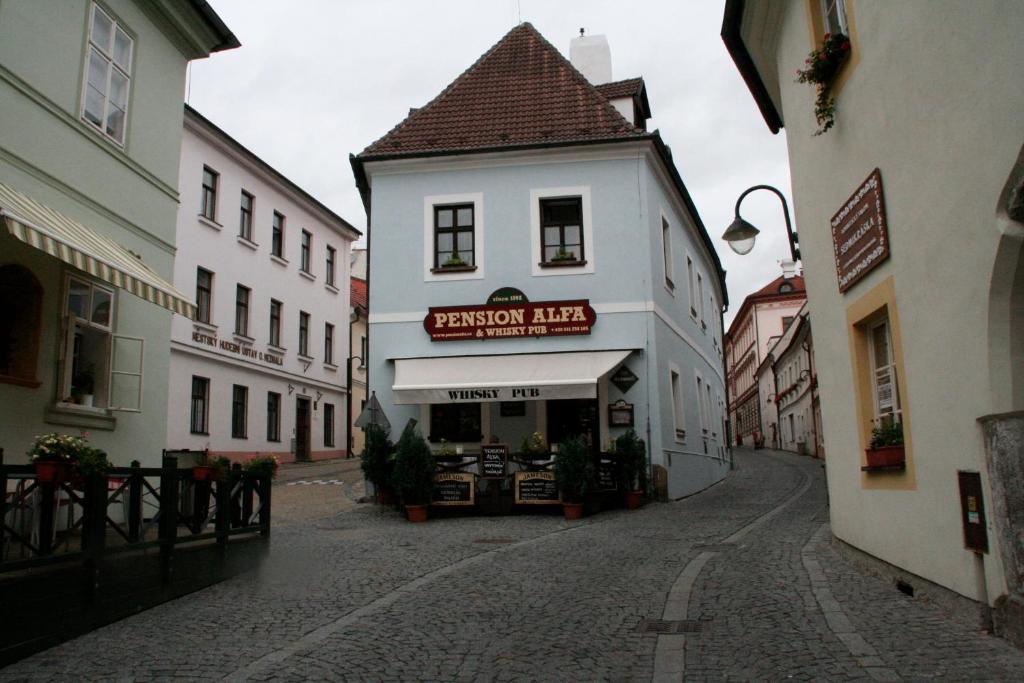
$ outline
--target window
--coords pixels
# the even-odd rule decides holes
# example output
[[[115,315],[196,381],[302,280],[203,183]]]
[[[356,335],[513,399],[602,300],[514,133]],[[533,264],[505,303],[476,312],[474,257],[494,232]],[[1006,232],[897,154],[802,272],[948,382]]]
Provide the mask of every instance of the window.
[[[208,435],[208,410],[209,388],[210,380],[206,378],[192,375],[190,419],[190,433]]]
[[[335,423],[334,420],[334,405],[329,403],[324,403],[324,447],[334,447],[334,442]]]
[[[666,218],[662,217],[662,235],[663,257],[663,263],[665,282],[666,286],[670,289],[674,289],[674,284],[672,280],[672,260],[671,245],[670,226]]]
[[[577,264],[584,261],[583,225],[582,216],[582,199],[578,197],[568,198],[546,199],[540,200],[540,210],[542,259],[545,264],[561,264],[566,263]]]
[[[232,438],[247,438],[247,397],[248,391],[247,387],[239,385],[233,385],[232,400]]]
[[[364,367],[368,364],[368,341],[366,335],[361,336],[360,345],[360,350],[361,366]]]
[[[251,290],[239,284],[236,289],[236,306],[235,329],[235,334],[242,336],[248,336],[248,315]]]
[[[893,357],[888,317],[870,326],[870,355],[873,385],[874,413],[874,423],[880,427],[903,421],[897,384],[896,369]]]
[[[0,381],[35,387],[39,385],[36,377],[41,325],[41,309],[43,290],[35,276],[29,270],[17,265],[0,266]]]
[[[435,268],[474,267],[474,204],[464,205],[438,206],[434,207],[435,256],[434,263]]]
[[[334,286],[335,282],[335,273],[336,251],[333,247],[327,245],[326,266],[326,272],[325,276],[326,280],[326,284]]]
[[[674,369],[670,371],[670,383],[672,399],[675,436],[677,440],[681,440],[685,438],[686,433],[685,428],[685,413],[683,407],[683,398],[679,372]]]
[[[300,269],[304,272],[311,273],[311,248],[312,236],[310,232],[303,229],[301,239],[301,250]]]
[[[716,432],[714,429],[715,422],[713,409],[714,405],[712,399],[710,383],[705,383],[705,394],[706,412],[709,428],[711,430],[712,436],[716,436]]]
[[[479,403],[454,403],[452,404],[439,404],[431,405],[430,441],[438,442],[442,439],[453,442],[470,442],[482,440],[481,423],[481,408]]]
[[[248,241],[252,242],[252,226],[254,206],[254,196],[242,189],[241,194],[240,215],[239,236]]]
[[[268,392],[267,397],[267,440],[271,442],[280,442],[280,416],[281,394],[273,392]]]
[[[825,33],[836,33],[849,34],[847,23],[845,5],[845,0],[820,0],[821,4],[821,11]]]
[[[704,395],[703,382],[700,376],[696,376],[698,410],[702,432],[706,434],[708,430],[707,427],[707,419],[705,403],[703,397]]]
[[[82,113],[82,119],[119,145],[124,143],[133,52],[133,41],[120,24],[94,4],[92,8]]]
[[[299,355],[308,356],[308,337],[310,317],[308,313],[300,311],[299,332]]]
[[[66,335],[62,358],[61,396],[64,401],[90,407],[106,407],[109,381],[108,374],[112,340],[113,308],[115,301],[114,290],[93,282],[75,277],[68,277],[66,305]]]
[[[692,260],[688,255],[686,259],[687,267],[687,271],[689,294],[690,315],[695,318],[697,315],[695,297],[694,270]]]
[[[197,271],[196,298],[197,302],[197,309],[196,320],[200,322],[209,324],[211,319],[212,291],[212,287],[213,273],[200,267]]]
[[[333,364],[334,329],[334,325],[329,323],[325,323],[324,350],[324,362],[328,364]]]
[[[204,166],[203,173],[200,214],[204,218],[216,222],[216,200],[219,177],[217,173],[208,167]]]
[[[697,298],[699,319],[700,319],[702,328],[706,330],[703,280],[702,276],[699,272],[697,275]]]
[[[784,333],[793,321],[793,316],[782,316],[782,329]]]
[[[273,214],[272,229],[271,254],[276,257],[283,258],[283,250],[284,232],[285,216],[274,210]]]
[[[270,305],[269,344],[277,347],[281,347],[281,338],[280,334],[281,326],[281,318],[282,306],[281,302],[271,299]]]

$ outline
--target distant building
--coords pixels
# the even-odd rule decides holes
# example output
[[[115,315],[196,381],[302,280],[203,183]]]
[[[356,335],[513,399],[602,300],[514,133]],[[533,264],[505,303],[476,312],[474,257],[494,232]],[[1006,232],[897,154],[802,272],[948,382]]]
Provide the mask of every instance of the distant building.
[[[820,457],[823,453],[823,435],[820,423],[820,403],[817,391],[817,378],[815,369],[810,316],[805,303],[782,336],[776,340],[765,359],[758,369],[758,381],[763,421],[762,433],[766,436],[766,443],[773,448]]]
[[[725,339],[725,359],[729,397],[730,420],[733,443],[754,446],[756,433],[758,444],[763,437],[767,444],[771,444],[771,435],[766,433],[767,423],[759,394],[757,378],[758,368],[767,356],[770,348],[785,332],[806,300],[804,277],[796,274],[794,265],[787,262],[784,266],[782,275],[746,298],[737,311]]]
[[[36,435],[53,432],[77,435],[82,431],[120,467],[138,459],[144,466],[158,466],[167,432],[168,346],[174,312],[184,321],[196,315],[192,288],[180,290],[171,284],[175,254],[183,88],[188,62],[240,44],[205,1],[53,0],[0,3],[0,390],[0,445],[9,464],[21,461]]]
[[[181,200],[178,223],[175,283],[180,290],[195,292],[197,312],[193,321],[180,316],[174,320],[171,343],[171,379],[167,401],[169,449],[209,449],[212,454],[240,461],[259,455],[273,455],[284,461],[344,457],[348,452],[347,359],[349,355],[349,279],[350,247],[361,233],[186,104],[180,176]]]
[[[1024,12],[1018,0],[978,2],[907,0],[896,2],[726,0],[722,35],[771,132],[786,128],[799,245],[808,282],[824,422],[827,431],[831,529],[847,553],[927,597],[994,621],[996,631],[1024,646],[1024,465],[1024,130],[1021,46]],[[799,83],[794,76],[814,49],[820,84]],[[886,450],[871,447],[873,429],[886,430],[896,443]],[[832,110],[832,128],[816,136],[829,122],[815,115]]]
[[[607,41],[598,35],[573,41],[574,67],[527,22],[514,28],[439,95],[351,160],[370,220],[370,384],[392,425],[400,427],[413,417],[436,449],[444,440],[470,454],[495,438],[517,451],[522,440],[538,431],[551,446],[582,436],[596,453],[631,426],[648,443],[657,494],[675,498],[699,491],[724,477],[729,468],[725,428],[721,312],[728,299],[718,256],[660,135],[645,129],[650,114],[642,78],[612,81]]]
[[[364,442],[364,434],[362,429],[354,427],[354,423],[361,413],[365,405],[367,395],[366,376],[369,349],[367,336],[368,302],[368,287],[366,277],[366,249],[352,249],[352,272],[350,280],[350,344],[351,348],[350,369],[349,416],[350,454],[357,455],[362,453]]]

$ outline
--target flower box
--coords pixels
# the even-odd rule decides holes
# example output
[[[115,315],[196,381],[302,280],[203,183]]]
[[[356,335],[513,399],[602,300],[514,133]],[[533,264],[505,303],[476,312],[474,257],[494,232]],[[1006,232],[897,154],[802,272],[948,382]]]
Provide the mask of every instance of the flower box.
[[[889,467],[901,465],[905,464],[905,452],[904,445],[892,445],[873,448],[869,448],[865,450],[867,458],[867,466],[872,468],[879,467]]]
[[[34,464],[35,468],[37,481],[41,483],[60,483],[67,480],[71,462],[66,460],[36,460]]]

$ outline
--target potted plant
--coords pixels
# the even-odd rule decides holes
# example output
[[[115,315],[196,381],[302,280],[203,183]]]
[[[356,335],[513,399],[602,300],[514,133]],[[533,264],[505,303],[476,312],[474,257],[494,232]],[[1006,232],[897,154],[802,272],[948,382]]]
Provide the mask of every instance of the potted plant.
[[[218,479],[219,477],[218,467],[215,459],[210,458],[208,450],[204,450],[197,459],[195,464],[192,469],[192,477],[194,481],[199,482]]]
[[[436,466],[434,457],[426,440],[411,425],[406,427],[398,442],[395,457],[393,476],[393,484],[405,507],[410,522],[425,522],[427,518],[427,508],[433,496],[435,481]]]
[[[80,405],[90,407],[94,406],[95,377],[95,367],[92,363],[85,364],[72,376],[72,393],[73,397],[77,398]]]
[[[819,128],[813,135],[822,135],[834,125],[835,101],[831,94],[832,84],[842,65],[848,56],[851,48],[849,37],[841,33],[826,33],[823,37],[822,47],[812,51],[805,60],[805,68],[797,70],[797,82],[817,85],[817,96],[815,102],[815,115]]]
[[[884,467],[902,465],[905,461],[904,437],[902,422],[895,422],[884,424],[872,430],[872,436],[869,446],[866,450],[867,462],[868,467]]]
[[[259,477],[264,477],[268,476],[272,479],[276,478],[280,464],[276,456],[258,456],[246,462],[243,466],[243,470],[251,475]]]
[[[87,434],[80,436],[74,436],[63,434],[52,433],[37,436],[28,452],[31,461],[35,466],[37,481],[45,483],[59,483],[66,480],[70,467],[77,462],[81,455],[91,453],[92,449],[87,442]]]
[[[626,506],[629,509],[635,509],[641,506],[646,486],[647,465],[645,444],[636,434],[632,428],[614,441],[615,450],[620,460],[621,469]]]
[[[365,427],[365,440],[364,447],[361,457],[361,468],[365,478],[372,483],[376,492],[378,503],[384,505],[392,505],[392,481],[394,462],[394,446],[388,438],[387,432],[380,425],[372,424]]]
[[[440,442],[440,447],[435,456],[441,458],[451,458],[459,455],[456,449],[451,446],[446,439],[442,438]]]
[[[578,519],[582,517],[583,501],[585,494],[592,488],[594,477],[594,466],[589,447],[581,438],[577,437],[562,442],[554,466],[555,478],[562,495],[563,503],[563,512],[566,519]]]
[[[451,267],[465,267],[467,264],[461,257],[457,250],[452,252],[448,258],[443,262],[442,267],[448,268]]]
[[[534,432],[528,437],[523,437],[520,446],[520,455],[523,460],[530,460],[545,459],[549,456],[549,451],[545,443],[543,435],[539,432]]]
[[[559,247],[558,251],[555,254],[551,259],[552,262],[557,262],[572,261],[576,260],[575,255],[568,251],[563,247]]]

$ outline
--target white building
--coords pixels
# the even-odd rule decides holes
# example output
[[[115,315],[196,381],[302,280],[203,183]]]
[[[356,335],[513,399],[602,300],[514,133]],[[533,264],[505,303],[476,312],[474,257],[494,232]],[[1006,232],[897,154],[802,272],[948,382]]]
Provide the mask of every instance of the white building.
[[[170,387],[168,401],[168,447],[175,449],[204,449],[237,460],[271,453],[283,461],[341,457],[347,454],[346,386],[347,380],[350,248],[361,233],[191,108],[186,105],[180,173],[181,202],[177,228],[178,249],[174,281],[179,290],[195,293],[198,311],[194,321],[177,316],[172,327]]]

